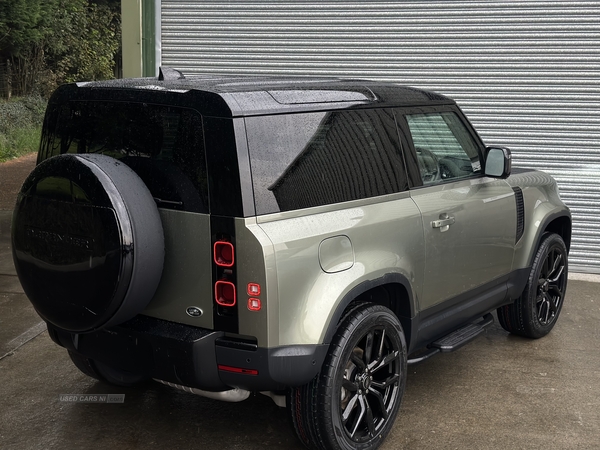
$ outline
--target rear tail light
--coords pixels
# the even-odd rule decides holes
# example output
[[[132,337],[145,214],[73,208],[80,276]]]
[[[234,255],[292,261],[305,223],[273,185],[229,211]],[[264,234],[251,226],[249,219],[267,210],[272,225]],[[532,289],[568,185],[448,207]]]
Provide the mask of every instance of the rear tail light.
[[[249,297],[247,306],[250,311],[260,311],[262,306],[261,303],[260,299],[256,298],[250,298]]]
[[[219,370],[229,372],[241,374],[252,375],[258,375],[258,370],[254,369],[243,368],[230,366],[222,365],[219,364],[218,367]]]
[[[248,310],[253,311],[260,311],[262,307],[261,301],[258,297],[261,293],[261,288],[260,284],[251,282],[247,286],[247,293],[250,298],[248,298],[247,306]]]
[[[237,284],[236,255],[234,225],[233,221],[223,218],[211,217],[211,229],[217,231],[212,236],[212,256],[213,304],[213,326],[215,330],[233,333],[238,333],[239,329],[237,297]],[[243,296],[246,289],[244,284],[240,290]],[[245,303],[246,297],[241,300]]]
[[[250,296],[259,296],[261,292],[261,289],[259,284],[255,283],[249,283],[247,286],[247,294]]]
[[[218,304],[222,306],[231,307],[236,304],[236,290],[235,286],[232,282],[220,280],[215,283],[215,300]]]
[[[234,247],[232,243],[225,241],[218,241],[214,243],[214,261],[217,266],[224,267],[232,267],[234,264]]]

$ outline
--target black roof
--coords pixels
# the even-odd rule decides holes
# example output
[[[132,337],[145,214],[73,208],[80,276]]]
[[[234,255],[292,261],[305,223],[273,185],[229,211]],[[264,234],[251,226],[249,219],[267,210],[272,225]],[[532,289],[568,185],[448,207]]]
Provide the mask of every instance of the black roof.
[[[437,93],[391,83],[374,81],[337,78],[250,77],[222,76],[190,76],[183,78],[165,79],[149,78],[124,79],[82,83],[77,83],[78,90],[116,90],[124,89],[129,91],[128,99],[132,101],[131,90],[137,90],[145,92],[151,91],[177,94],[204,93],[212,97],[220,97],[227,107],[231,116],[243,116],[290,112],[339,109],[358,107],[416,106],[438,104],[454,104],[453,100]]]

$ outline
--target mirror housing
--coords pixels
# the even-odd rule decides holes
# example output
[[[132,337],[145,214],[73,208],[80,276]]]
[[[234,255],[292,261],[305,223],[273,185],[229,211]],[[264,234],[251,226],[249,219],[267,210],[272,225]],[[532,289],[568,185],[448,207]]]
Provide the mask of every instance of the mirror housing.
[[[487,153],[485,167],[485,175],[489,177],[504,179],[510,175],[512,166],[512,159],[511,152],[508,148],[502,147],[486,147]]]

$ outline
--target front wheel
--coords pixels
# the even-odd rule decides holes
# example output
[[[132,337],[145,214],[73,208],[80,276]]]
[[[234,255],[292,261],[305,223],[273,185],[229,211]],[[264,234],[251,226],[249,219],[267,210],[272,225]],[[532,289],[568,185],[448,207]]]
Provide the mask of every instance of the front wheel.
[[[391,430],[402,400],[406,382],[406,344],[403,330],[396,316],[388,309],[382,306],[365,304],[355,308],[343,319],[331,344],[321,372],[308,385],[291,389],[288,404],[288,409],[297,435],[308,448],[317,449],[371,450],[377,448]]]
[[[567,250],[564,241],[558,234],[548,233],[543,237],[533,262],[528,281],[522,295],[512,304],[498,308],[497,313],[499,322],[504,329],[514,334],[532,338],[540,338],[549,333],[556,323],[563,305],[567,284],[568,271]]]

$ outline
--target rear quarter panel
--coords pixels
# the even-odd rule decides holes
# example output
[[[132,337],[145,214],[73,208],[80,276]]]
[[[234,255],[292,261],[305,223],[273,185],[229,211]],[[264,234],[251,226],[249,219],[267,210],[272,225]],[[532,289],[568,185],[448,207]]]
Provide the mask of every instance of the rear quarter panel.
[[[277,320],[278,340],[269,338],[269,345],[316,344],[323,341],[328,325],[344,295],[361,282],[378,278],[388,273],[399,273],[411,282],[415,298],[420,294],[424,263],[422,223],[419,211],[407,192],[369,199],[353,201],[341,205],[332,205],[258,217],[256,222],[272,242],[277,275],[278,317],[269,317],[269,330],[274,328],[272,320]],[[330,269],[328,273],[322,268],[319,256],[320,246],[325,239],[343,235],[350,240],[353,260],[350,268],[341,264],[342,270]],[[269,296],[268,303],[272,306],[273,299]]]

